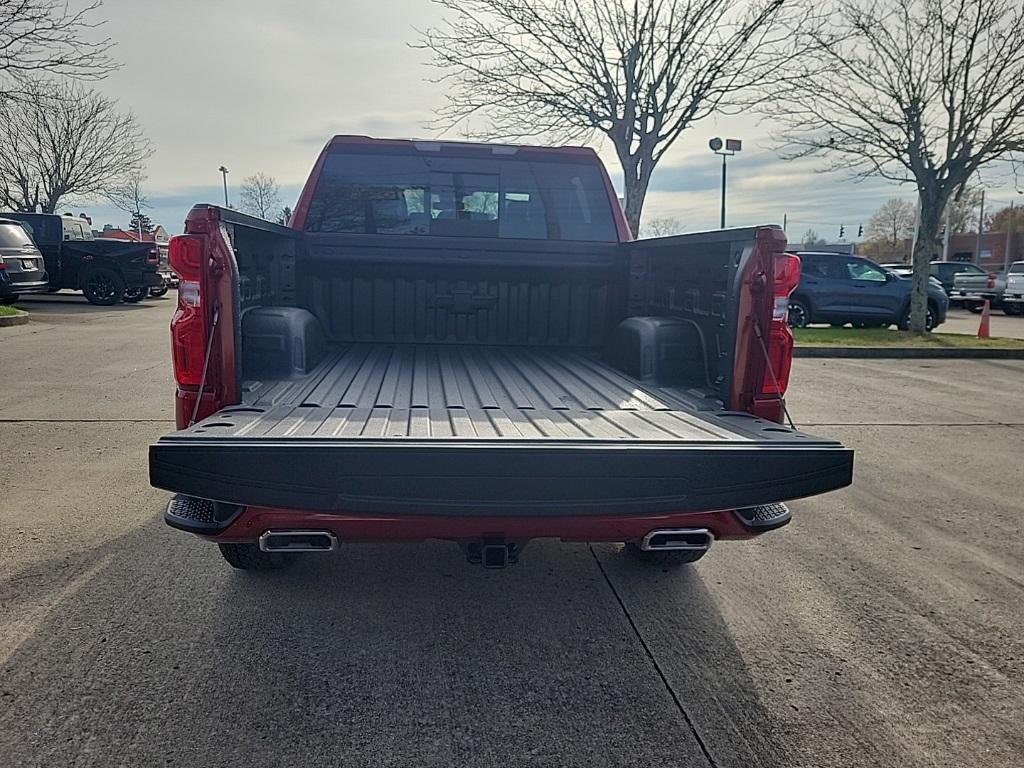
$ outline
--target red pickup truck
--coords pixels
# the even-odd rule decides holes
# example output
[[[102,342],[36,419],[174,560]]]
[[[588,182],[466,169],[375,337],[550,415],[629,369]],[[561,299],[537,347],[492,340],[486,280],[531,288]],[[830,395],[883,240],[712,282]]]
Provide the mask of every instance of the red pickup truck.
[[[492,568],[514,563],[532,538],[621,542],[638,559],[659,563],[695,562],[716,540],[743,539],[780,527],[791,519],[784,501],[834,490],[852,482],[852,450],[781,424],[792,353],[786,299],[799,281],[799,259],[785,254],[785,237],[778,227],[756,227],[633,241],[605,169],[592,150],[337,137],[320,153],[288,228],[212,205],[197,205],[170,246],[170,261],[181,280],[171,326],[178,430],[150,446],[150,482],[175,494],[164,514],[167,524],[218,543],[225,560],[237,568],[275,569],[302,553],[332,551],[342,542],[448,539],[459,543],[469,560]]]

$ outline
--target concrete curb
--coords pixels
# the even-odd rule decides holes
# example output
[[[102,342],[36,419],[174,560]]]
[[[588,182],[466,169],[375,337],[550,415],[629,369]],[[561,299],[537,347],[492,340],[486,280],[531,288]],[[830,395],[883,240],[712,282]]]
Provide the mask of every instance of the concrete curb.
[[[1024,348],[953,347],[949,348],[903,347],[802,346],[801,346],[795,346],[794,357],[813,358],[882,359],[1024,359]]]
[[[16,314],[0,316],[0,327],[16,326],[28,323],[29,319],[29,315],[27,312],[16,310]]]

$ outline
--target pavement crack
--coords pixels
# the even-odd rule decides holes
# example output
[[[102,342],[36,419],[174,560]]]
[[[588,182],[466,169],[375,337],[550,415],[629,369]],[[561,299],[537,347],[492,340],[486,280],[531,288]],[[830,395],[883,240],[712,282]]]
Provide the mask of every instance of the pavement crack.
[[[701,751],[712,768],[719,768],[718,764],[698,730],[692,717],[683,704],[681,700],[639,629],[636,623],[615,586],[608,575],[592,545],[588,543],[588,548],[604,580],[611,591],[637,639],[683,719],[691,731]]]

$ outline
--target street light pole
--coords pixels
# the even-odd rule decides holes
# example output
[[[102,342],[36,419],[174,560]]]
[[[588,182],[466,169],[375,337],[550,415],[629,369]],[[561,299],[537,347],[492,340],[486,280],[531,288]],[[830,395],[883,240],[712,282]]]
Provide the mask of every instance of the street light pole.
[[[227,179],[228,169],[223,165],[217,169],[221,172],[223,181],[224,201],[225,207],[230,207],[228,195]]]
[[[721,153],[722,161],[721,184],[721,200],[720,223],[720,228],[724,229],[726,226],[726,200],[727,178],[727,172],[726,153]]]
[[[727,179],[727,156],[731,156],[742,149],[742,144],[741,140],[733,139],[727,139],[723,142],[721,138],[715,137],[709,141],[709,148],[716,154],[721,155],[722,159],[721,190],[721,199],[720,228],[724,229],[726,226],[726,201]]]

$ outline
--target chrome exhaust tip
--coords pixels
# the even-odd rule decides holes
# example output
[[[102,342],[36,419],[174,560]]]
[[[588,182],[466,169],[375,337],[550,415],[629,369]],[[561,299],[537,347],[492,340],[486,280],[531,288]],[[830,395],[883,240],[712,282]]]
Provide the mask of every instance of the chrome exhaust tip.
[[[640,549],[644,551],[689,550],[705,551],[710,549],[714,539],[713,535],[708,529],[700,528],[690,528],[688,529],[654,529],[644,536],[640,543]]]
[[[260,550],[264,552],[327,552],[336,550],[339,545],[338,539],[332,532],[311,530],[268,530],[261,535],[258,540]]]

